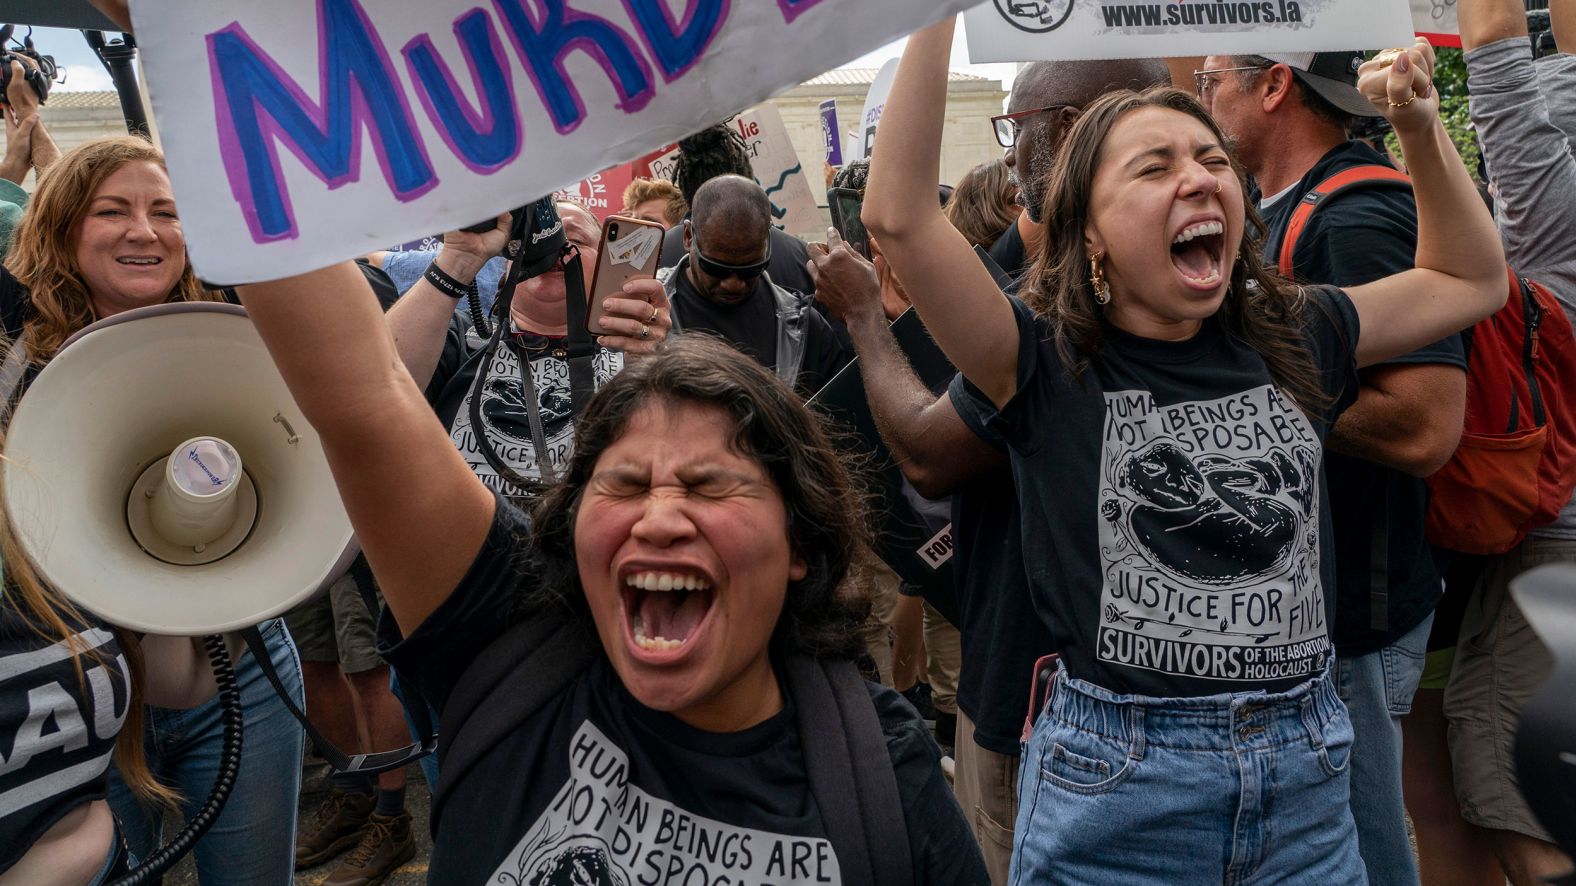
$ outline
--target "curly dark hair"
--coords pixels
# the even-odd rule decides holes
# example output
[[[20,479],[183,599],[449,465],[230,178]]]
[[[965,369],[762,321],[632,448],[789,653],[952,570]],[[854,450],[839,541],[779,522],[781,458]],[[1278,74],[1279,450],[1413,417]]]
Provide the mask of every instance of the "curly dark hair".
[[[679,141],[679,153],[670,179],[678,186],[686,202],[693,204],[696,193],[703,184],[714,178],[725,175],[739,175],[752,180],[755,178],[747,144],[743,136],[728,122],[713,125]]]
[[[577,424],[575,446],[561,482],[550,488],[534,505],[530,548],[536,581],[522,602],[527,608],[564,607],[590,618],[575,559],[574,523],[582,497],[600,454],[620,437],[634,415],[648,405],[676,400],[725,410],[736,427],[732,447],[763,465],[784,501],[791,547],[809,565],[805,579],[789,584],[783,613],[772,636],[775,651],[824,658],[855,658],[862,648],[859,632],[868,611],[868,600],[848,598],[838,592],[857,547],[867,538],[863,489],[835,449],[822,422],[789,387],[752,359],[714,336],[693,333],[671,337],[655,355],[631,362],[592,398]]]
[[[1187,114],[1207,126],[1221,146],[1229,144],[1218,125],[1193,96],[1167,86],[1140,92],[1125,90],[1109,93],[1086,108],[1070,130],[1053,166],[1042,212],[1045,223],[1044,244],[1022,286],[1024,301],[1051,324],[1059,357],[1076,377],[1100,356],[1105,340],[1105,319],[1093,291],[1084,236],[1091,213],[1093,185],[1105,141],[1122,117],[1142,108],[1163,108]],[[1247,223],[1236,264],[1230,269],[1230,287],[1217,316],[1225,332],[1259,352],[1275,384],[1311,415],[1321,414],[1330,402],[1301,330],[1311,303],[1298,288],[1266,267],[1260,255],[1264,226],[1255,206],[1247,199],[1246,172],[1228,148],[1232,166],[1243,186]]]

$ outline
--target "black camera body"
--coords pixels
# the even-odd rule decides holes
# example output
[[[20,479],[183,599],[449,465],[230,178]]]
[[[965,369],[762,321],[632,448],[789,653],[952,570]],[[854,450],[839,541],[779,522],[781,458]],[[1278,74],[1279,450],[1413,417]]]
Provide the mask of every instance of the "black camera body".
[[[11,61],[21,61],[25,80],[37,94],[41,104],[47,101],[49,92],[58,72],[58,67],[53,56],[41,54],[33,44],[31,27],[26,37],[19,41],[14,40],[13,35],[16,26],[9,24],[0,27],[0,104],[8,104],[6,93],[13,75]],[[14,42],[14,46],[6,47],[6,42]]]

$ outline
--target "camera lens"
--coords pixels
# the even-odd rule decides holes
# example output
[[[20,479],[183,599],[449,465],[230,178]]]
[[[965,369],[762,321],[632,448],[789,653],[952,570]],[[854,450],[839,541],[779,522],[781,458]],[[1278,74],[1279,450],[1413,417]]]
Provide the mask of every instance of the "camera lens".
[[[617,239],[619,231],[618,225],[615,223],[611,223],[608,228],[608,239],[610,243]]]

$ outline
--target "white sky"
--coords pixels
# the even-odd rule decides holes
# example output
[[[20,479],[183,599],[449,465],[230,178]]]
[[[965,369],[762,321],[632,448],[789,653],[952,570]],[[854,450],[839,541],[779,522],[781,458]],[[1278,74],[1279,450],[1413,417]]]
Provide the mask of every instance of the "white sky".
[[[80,32],[63,29],[38,28],[33,37],[41,51],[55,56],[67,75],[65,84],[57,84],[56,88],[63,91],[109,90],[113,88],[110,78],[86,44]],[[972,73],[1002,81],[1004,88],[1010,88],[1015,66],[1010,64],[969,65],[963,29],[960,25],[954,43],[952,57],[952,70]],[[901,54],[907,39],[894,42],[850,62],[842,67],[880,67],[884,62]]]

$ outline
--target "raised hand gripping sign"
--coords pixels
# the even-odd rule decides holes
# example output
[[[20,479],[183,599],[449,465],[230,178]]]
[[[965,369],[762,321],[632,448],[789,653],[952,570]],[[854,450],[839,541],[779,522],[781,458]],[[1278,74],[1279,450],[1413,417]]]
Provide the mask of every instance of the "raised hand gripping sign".
[[[1407,0],[987,0],[966,15],[970,60],[976,63],[1050,59],[1063,60],[1243,54],[1344,50],[1411,45],[1412,19]]]
[[[132,11],[194,268],[209,281],[241,283],[299,273],[428,233],[474,223],[678,138],[853,57],[978,1],[960,0],[447,0],[145,0]]]

